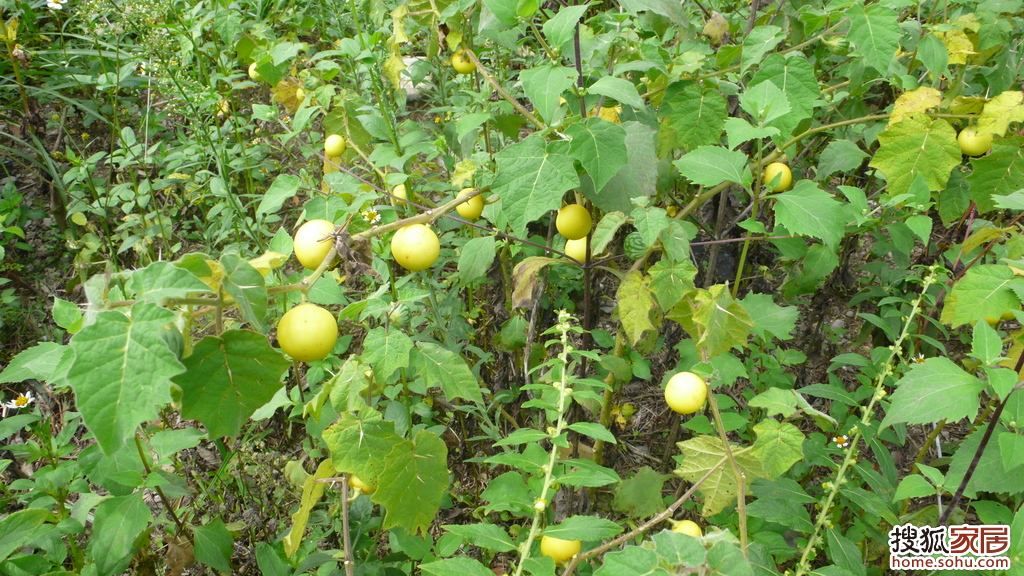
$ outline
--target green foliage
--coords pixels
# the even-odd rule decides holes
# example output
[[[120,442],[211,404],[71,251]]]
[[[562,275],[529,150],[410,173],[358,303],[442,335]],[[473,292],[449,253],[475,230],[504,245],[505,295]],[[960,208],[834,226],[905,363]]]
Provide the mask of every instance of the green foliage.
[[[627,0],[618,4],[424,0],[331,4],[146,0],[131,4],[7,3],[2,22],[5,124],[17,130],[0,142],[6,162],[0,197],[0,325],[6,334],[2,368],[0,574],[176,574],[203,569],[236,574],[570,574],[874,575],[889,553],[886,532],[897,523],[1012,523],[1011,557],[1024,558],[1023,395],[1017,388],[1022,355],[1024,110],[1017,51],[1024,21],[1016,2],[833,3]],[[291,363],[280,350],[275,323],[300,301],[323,305],[337,322],[339,337],[324,359]],[[439,238],[439,257],[428,269],[411,274],[397,265],[389,243],[399,226],[427,224]],[[294,229],[314,217],[336,223],[324,265],[308,271],[292,260]],[[566,258],[554,211],[568,203],[582,203],[592,218],[588,257]],[[709,401],[691,415],[665,409],[662,385],[683,370],[705,379]],[[540,550],[543,536],[582,541],[580,554],[559,567]],[[450,218],[462,188],[480,190],[484,214],[472,222]],[[968,127],[993,140],[991,151],[966,157],[956,139]],[[791,167],[793,187],[775,193],[761,171],[775,161]],[[695,539],[666,529],[675,517],[696,520],[705,534]],[[334,133],[347,141],[341,157],[324,156],[324,139]],[[461,47],[476,69],[456,75],[450,58]]]

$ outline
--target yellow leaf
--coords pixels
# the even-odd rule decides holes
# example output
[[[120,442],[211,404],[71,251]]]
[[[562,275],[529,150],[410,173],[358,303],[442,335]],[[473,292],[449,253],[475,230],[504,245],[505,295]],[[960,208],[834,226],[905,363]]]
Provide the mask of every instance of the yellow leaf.
[[[956,20],[952,21],[954,25],[962,30],[969,30],[976,33],[981,29],[981,23],[976,14],[972,13],[968,13],[960,16]]]
[[[408,43],[410,40],[405,31],[404,26],[404,20],[409,12],[408,6],[406,4],[402,4],[393,10],[391,13],[393,24],[393,41],[397,44],[401,44]]]
[[[286,255],[272,251],[268,251],[256,258],[249,260],[249,264],[258,271],[265,277],[273,270],[279,268],[286,262],[288,257]]]
[[[966,64],[968,56],[975,54],[974,45],[962,30],[951,30],[943,32],[934,32],[935,36],[941,40],[947,49],[949,64]]]
[[[985,97],[979,96],[958,96],[950,103],[949,108],[950,113],[959,115],[970,114],[976,114],[981,113],[986,101]]]
[[[941,92],[936,89],[928,87],[922,87],[914,90],[903,93],[897,99],[894,105],[889,121],[890,126],[899,122],[911,115],[924,112],[941,104]]]
[[[459,188],[472,179],[476,170],[476,165],[471,159],[464,159],[457,163],[451,179],[452,185]]]
[[[300,88],[300,83],[295,78],[287,78],[279,82],[271,89],[272,99],[276,102],[282,104],[289,113],[294,113],[299,107],[302,101],[297,97],[297,93]]]
[[[383,70],[384,74],[395,89],[400,88],[400,77],[401,73],[406,67],[405,63],[398,48],[397,44],[392,43],[391,54],[383,65]]]
[[[1005,91],[990,100],[986,103],[978,120],[978,130],[1002,136],[1006,133],[1010,123],[1024,121],[1024,92],[1018,91]]]
[[[14,18],[7,20],[5,34],[7,42],[14,43],[17,39],[17,32],[19,24],[19,20],[16,18]]]
[[[206,285],[213,291],[218,293],[224,276],[224,270],[222,265],[218,261],[210,259],[206,259],[205,262],[211,272],[209,276],[204,276],[198,278]]]
[[[316,481],[320,479],[330,477],[336,472],[330,458],[320,463],[315,473],[306,479],[303,484],[301,501],[299,509],[292,515],[292,527],[284,539],[284,547],[286,555],[291,558],[299,548],[312,510],[322,497],[327,484]]]

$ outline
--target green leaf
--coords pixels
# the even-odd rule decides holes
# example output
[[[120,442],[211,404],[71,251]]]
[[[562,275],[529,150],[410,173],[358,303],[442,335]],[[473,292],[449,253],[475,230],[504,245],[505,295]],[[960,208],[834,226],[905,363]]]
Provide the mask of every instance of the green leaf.
[[[43,525],[50,517],[50,513],[47,509],[27,508],[7,514],[4,518],[0,519],[0,562],[4,561],[13,553],[26,545],[33,544],[37,534],[36,529]]]
[[[523,235],[529,223],[559,208],[563,193],[580,185],[571,157],[549,152],[542,136],[536,133],[518,143],[507,147],[496,155],[497,175],[491,189],[502,199],[503,210],[507,215],[514,235]]]
[[[694,289],[694,279],[697,273],[697,267],[689,260],[674,262],[667,259],[661,259],[649,269],[650,283],[650,291],[654,296],[661,310],[669,310],[673,307],[690,291]]]
[[[966,179],[970,190],[970,197],[976,204],[979,211],[983,213],[990,212],[996,208],[994,196],[1011,194],[1024,188],[1024,138],[1015,137],[997,140],[993,145],[992,150],[987,156],[971,160],[973,171]]]
[[[1005,432],[998,436],[999,451],[1004,469],[1009,470],[1013,470],[1024,464],[1024,436],[1017,433],[1009,432]]]
[[[443,390],[446,398],[450,401],[458,399],[465,399],[480,405],[484,404],[479,382],[461,356],[435,343],[421,341],[417,343],[412,353],[410,366],[419,377],[423,378],[428,388],[438,387]]]
[[[793,134],[801,123],[812,116],[814,108],[819,105],[821,97],[820,89],[813,65],[807,58],[799,54],[791,53],[786,55],[774,54],[769,56],[760,64],[749,85],[756,85],[769,80],[785,94],[790,108],[789,113],[774,119],[769,123],[786,136]]]
[[[16,383],[28,380],[37,380],[43,382],[51,382],[59,363],[70,348],[54,342],[41,342],[18,353],[0,373],[0,383]]]
[[[158,304],[170,298],[181,298],[197,292],[210,292],[210,288],[192,273],[169,262],[158,261],[132,273],[128,282],[128,289],[135,293],[138,299]]]
[[[217,518],[205,525],[193,528],[194,540],[194,552],[196,560],[220,572],[231,572],[231,559],[233,551],[233,537],[221,519]]]
[[[437,560],[432,562],[424,563],[419,565],[419,569],[425,574],[436,576],[494,576],[494,572],[477,560],[467,557],[458,557],[454,558]]]
[[[997,360],[1001,359],[1002,355],[1002,339],[996,331],[984,321],[980,321],[975,324],[973,331],[972,346],[972,350],[971,354],[985,365],[994,365]]]
[[[576,70],[572,68],[548,64],[521,71],[519,76],[525,93],[543,119],[550,120],[560,105],[560,99],[563,93],[572,86],[578,76]]]
[[[750,334],[753,324],[749,315],[742,305],[731,296],[727,287],[723,285],[716,285],[706,289],[698,289],[686,295],[666,316],[681,325],[694,339],[698,348],[709,358],[727,352],[733,347],[745,344]]]
[[[220,261],[224,270],[224,276],[222,280],[223,290],[232,297],[241,312],[244,319],[260,332],[265,332],[265,320],[268,298],[264,278],[259,272],[245,260],[235,254],[224,254]]]
[[[760,25],[755,28],[744,38],[743,45],[741,63],[741,72],[746,72],[751,66],[760,62],[764,56],[773,50],[784,38],[781,27],[770,25]]]
[[[863,557],[856,543],[843,536],[836,529],[829,529],[827,532],[827,540],[829,552],[829,556],[836,565],[848,571],[855,576],[866,576],[867,572]]]
[[[492,524],[466,524],[464,525],[445,525],[441,527],[447,532],[459,536],[466,542],[473,546],[500,553],[512,551],[516,548],[515,544],[502,527]]]
[[[55,323],[72,335],[78,332],[83,327],[84,318],[81,310],[77,304],[55,297],[52,309],[52,315]]]
[[[496,242],[494,236],[485,236],[471,239],[465,243],[459,253],[458,270],[461,281],[467,284],[484,277],[490,268],[496,255]]]
[[[739,99],[741,107],[757,121],[758,125],[765,125],[780,117],[789,113],[791,109],[786,94],[770,80],[765,80],[745,90]]]
[[[794,464],[803,459],[803,444],[805,437],[796,426],[787,422],[779,422],[773,419],[766,419],[755,425],[753,429],[757,437],[752,447],[751,454],[761,460],[763,470],[768,478],[775,478],[786,472]]]
[[[88,555],[96,565],[96,569],[99,574],[120,574],[127,565],[136,539],[149,525],[153,519],[151,511],[142,498],[141,492],[125,496],[109,498],[96,507],[93,524],[92,537],[89,543]]]
[[[548,40],[549,45],[554,49],[558,50],[565,44],[573,38],[575,27],[587,10],[590,2],[578,5],[561,7],[556,14],[543,24],[542,29],[545,36]]]
[[[583,435],[594,439],[612,444],[616,444],[615,435],[599,423],[585,422],[576,422],[568,426],[569,429]]]
[[[765,138],[775,136],[779,134],[779,129],[772,127],[754,127],[744,119],[735,117],[730,117],[725,122],[725,128],[727,135],[728,145],[730,149],[735,149],[747,141]]]
[[[652,318],[657,318],[657,311],[654,299],[650,289],[650,279],[646,277],[639,271],[631,271],[625,275],[616,293],[618,314],[624,330],[631,345],[635,346],[646,338],[657,329]]]
[[[795,306],[780,306],[775,303],[770,295],[753,293],[748,293],[741,302],[744,308],[750,316],[753,323],[752,330],[753,334],[767,341],[771,336],[780,340],[790,340],[799,315],[799,309]]]
[[[704,186],[714,186],[723,182],[730,182],[740,184],[749,189],[753,177],[747,164],[747,156],[739,151],[734,151],[718,146],[702,146],[673,162],[681,174],[696,184]]]
[[[1024,209],[1024,190],[1019,190],[1010,194],[992,196],[996,207],[1002,209],[1019,211]]]
[[[708,552],[707,559],[708,569],[706,576],[754,576],[754,572],[749,561],[744,556],[737,544],[727,540],[718,540]]]
[[[237,435],[243,424],[253,412],[268,402],[282,386],[282,377],[291,363],[268,343],[266,336],[245,330],[229,330],[219,336],[207,336],[196,345],[191,355],[183,360],[187,371],[172,378],[182,389],[182,415],[187,418],[200,420],[206,427],[211,438]]]
[[[330,459],[326,459],[319,464],[314,474],[307,476],[303,484],[299,508],[291,515],[292,524],[290,529],[283,540],[285,554],[290,558],[294,556],[301,544],[310,515],[313,509],[322,498],[327,485],[316,480],[332,477],[335,473],[335,469]]]
[[[1020,309],[1020,301],[1013,289],[1014,283],[1018,282],[1009,266],[993,264],[982,264],[971,267],[955,284],[945,300],[940,320],[954,328],[966,324],[971,324],[988,319],[997,319],[1005,312]]]
[[[659,557],[671,565],[676,566],[696,567],[705,563],[706,552],[700,540],[668,530],[663,530],[651,536],[655,546],[655,550]]]
[[[370,330],[364,339],[362,356],[363,360],[371,366],[378,381],[385,382],[398,370],[409,367],[410,355],[413,345],[412,340],[402,331],[395,329],[387,329],[378,327]]]
[[[621,212],[613,211],[605,214],[594,228],[590,239],[592,255],[597,255],[602,253],[605,249],[614,239],[616,233],[627,220],[626,215]]]
[[[662,133],[660,139],[672,148],[683,148],[689,150],[702,145],[718,144],[727,117],[726,102],[717,85],[703,82],[683,81],[669,85],[662,100],[660,115],[662,119],[660,129]]]
[[[881,171],[888,183],[887,195],[891,198],[908,193],[916,178],[921,177],[928,190],[935,191],[942,190],[948,181],[951,171],[961,163],[961,154],[954,129],[944,119],[934,119],[924,115],[914,115],[888,127],[878,137],[880,145],[869,165]]]
[[[385,458],[391,453],[392,449],[404,440],[395,433],[393,422],[381,420],[379,415],[374,414],[376,418],[345,414],[340,420],[325,430],[322,435],[332,457],[332,463],[337,472],[355,474],[365,481],[374,485],[382,472]]]
[[[678,444],[683,456],[680,465],[676,470],[675,474],[692,483],[697,481],[717,465],[717,467],[697,489],[704,499],[701,514],[705,517],[718,513],[731,504],[735,504],[738,488],[736,475],[725,458],[725,447],[717,436],[701,435]],[[749,483],[754,479],[766,476],[761,460],[757,455],[751,453],[750,449],[730,444],[737,465],[744,471],[745,481]]]
[[[990,443],[983,452],[963,494],[968,498],[975,498],[978,492],[989,492],[1001,494],[1019,494],[1024,492],[1024,478],[1019,467],[1011,470],[1005,469],[1002,452]],[[986,427],[980,427],[965,438],[956,449],[949,466],[943,485],[947,487],[959,486],[964,477],[966,470],[974,458],[982,437],[986,431]],[[1005,427],[997,425],[993,433],[996,438],[1007,432]]]
[[[792,190],[773,196],[776,222],[794,234],[809,236],[820,239],[828,246],[835,249],[845,233],[846,215],[843,204],[837,201],[829,194],[818,187],[814,182],[807,180],[800,180]]]
[[[936,493],[936,488],[926,480],[923,476],[916,474],[911,474],[901,479],[895,491],[893,498],[893,502],[897,502],[905,499],[932,496]]]
[[[548,527],[544,531],[544,535],[569,540],[597,541],[615,537],[624,530],[618,523],[602,518],[591,516],[582,516],[578,515],[566,518],[557,525]]]
[[[909,371],[895,384],[896,390],[890,397],[890,405],[881,424],[882,428],[896,423],[919,424],[934,423],[944,419],[951,423],[976,416],[979,408],[979,395],[984,386],[983,382],[965,371],[945,357],[932,357],[921,363],[912,365]]]
[[[297,176],[286,174],[281,174],[276,177],[274,181],[264,194],[256,210],[255,215],[258,220],[270,214],[276,214],[283,204],[297,194],[301,181]]]
[[[869,156],[850,140],[833,140],[826,147],[819,156],[817,165],[816,178],[821,181],[838,172],[848,172],[860,167],[864,159]]]
[[[654,551],[636,546],[628,546],[621,550],[605,554],[602,558],[602,566],[593,572],[594,576],[669,576],[669,572],[658,565],[658,557]]]
[[[813,531],[813,526],[806,506],[815,502],[815,498],[807,494],[799,484],[791,479],[783,477],[772,480],[756,479],[751,483],[751,493],[756,499],[749,504],[747,512],[752,516],[783,525],[803,533],[809,533]]]
[[[641,109],[645,106],[644,102],[633,83],[625,79],[619,78],[612,76],[603,76],[587,88],[588,94],[595,94],[611,98],[621,103],[636,109]]]
[[[632,121],[621,124],[626,131],[625,143],[628,161],[604,187],[593,192],[585,191],[594,204],[602,210],[608,212],[614,211],[627,212],[632,210],[632,199],[653,196],[656,192],[659,159],[656,154],[655,139],[655,130],[639,122]]]
[[[665,210],[659,207],[637,207],[632,213],[633,224],[637,231],[638,236],[642,239],[645,248],[652,247],[659,237],[669,224],[670,220]]]
[[[765,415],[769,417],[777,415],[787,418],[797,411],[797,400],[792,390],[786,390],[779,388],[771,388],[750,399],[749,404],[752,407],[761,408],[765,410]]]
[[[75,392],[77,406],[85,423],[105,453],[112,454],[134,435],[138,424],[157,417],[160,408],[170,402],[171,379],[186,369],[178,360],[178,353],[170,344],[180,337],[173,323],[176,317],[172,312],[147,303],[139,303],[132,307],[130,317],[118,311],[100,312],[95,322],[76,334],[69,345],[73,355],[66,379]]]
[[[896,12],[880,4],[874,4],[866,8],[856,5],[847,10],[846,14],[850,21],[850,29],[847,36],[856,48],[855,53],[863,57],[864,65],[874,69],[882,76],[886,75],[900,45],[900,29]]]
[[[615,488],[615,494],[612,505],[615,510],[635,519],[641,519],[656,514],[665,508],[661,496],[663,487],[668,477],[652,469],[648,466],[644,466],[637,471],[635,475],[620,482]]]
[[[572,125],[566,130],[566,134],[572,138],[569,149],[569,155],[578,160],[593,181],[596,190],[601,190],[627,163],[626,132],[622,126],[597,118],[588,118],[584,122]]]
[[[434,519],[444,496],[448,491],[447,446],[435,433],[421,429],[411,440],[405,440],[395,446],[385,458],[376,489],[371,499],[385,508],[385,516],[381,527],[386,530],[398,526],[410,532],[425,533]]]

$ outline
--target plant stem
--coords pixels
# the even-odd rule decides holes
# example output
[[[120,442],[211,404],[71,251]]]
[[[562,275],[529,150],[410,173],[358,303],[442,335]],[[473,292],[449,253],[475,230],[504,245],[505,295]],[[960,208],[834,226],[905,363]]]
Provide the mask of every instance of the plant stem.
[[[906,339],[914,319],[920,312],[923,300],[930,286],[937,281],[937,268],[932,266],[924,279],[921,291],[913,303],[910,312],[906,318],[900,335],[889,348],[890,352],[875,380],[874,392],[868,404],[863,409],[859,424],[851,431],[849,440],[850,446],[840,466],[827,496],[819,511],[813,531],[803,550],[795,572],[795,576],[803,576],[809,573],[810,569],[809,563],[811,554],[817,548],[820,532],[828,520],[828,515],[844,481],[846,473],[850,466],[855,463],[859,449],[858,445],[862,435],[862,430],[870,424],[875,405],[886,395],[884,387],[886,379],[893,374],[893,362],[901,355],[902,345]]]
[[[161,487],[156,486],[155,490],[178,529],[180,534],[186,534],[186,527],[177,515],[173,506]],[[137,432],[134,437],[139,456],[147,475],[151,474],[152,470],[144,450],[140,436]]]
[[[346,576],[354,576],[354,562],[351,547],[349,507],[349,496],[348,475],[342,475],[342,490],[341,494],[342,498],[343,543],[344,555],[344,565]]]
[[[553,385],[559,395],[557,409],[558,415],[554,429],[550,433],[551,446],[547,463],[544,468],[545,475],[542,482],[540,496],[535,502],[533,518],[527,540],[522,544],[520,556],[513,576],[521,576],[526,562],[530,557],[533,543],[540,532],[540,520],[546,510],[549,500],[548,495],[552,482],[553,469],[557,461],[559,448],[556,440],[561,436],[566,425],[566,416],[571,395],[571,391],[569,387],[569,354],[571,349],[569,339],[568,314],[563,312],[559,316],[560,335],[562,349],[558,357],[562,368],[560,378]]]
[[[665,510],[631,531],[584,553],[573,557],[561,576],[571,576],[579,563],[598,556],[617,546],[635,538],[661,523],[669,519],[680,506],[689,500],[701,485],[722,466],[726,463],[727,459],[723,457],[700,478],[682,495]]]
[[[508,102],[528,121],[539,129],[543,130],[547,129],[547,125],[538,118],[508,93],[483,66],[474,51],[467,48],[465,53],[475,65],[476,69],[500,96]]]

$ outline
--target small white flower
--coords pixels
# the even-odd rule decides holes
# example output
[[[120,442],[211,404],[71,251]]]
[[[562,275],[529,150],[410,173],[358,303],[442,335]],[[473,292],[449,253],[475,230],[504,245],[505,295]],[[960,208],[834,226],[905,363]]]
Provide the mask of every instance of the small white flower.
[[[54,10],[60,10],[64,7],[63,6],[62,4],[54,0],[49,0],[46,5],[49,9]]]
[[[20,409],[28,406],[34,401],[34,397],[31,391],[28,391],[19,395],[9,402],[4,405],[6,408],[13,409]]]
[[[362,211],[361,215],[369,224],[374,225],[378,223],[381,218],[380,214],[376,211],[371,209],[367,209]]]

